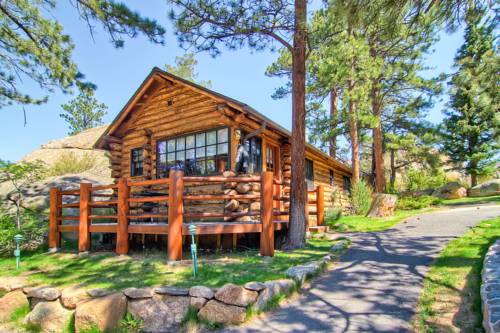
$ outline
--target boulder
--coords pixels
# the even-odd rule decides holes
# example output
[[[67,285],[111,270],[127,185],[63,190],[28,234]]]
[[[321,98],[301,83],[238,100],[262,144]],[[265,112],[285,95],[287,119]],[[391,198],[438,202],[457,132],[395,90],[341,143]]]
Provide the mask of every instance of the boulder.
[[[226,325],[232,325],[239,324],[244,322],[246,318],[246,309],[243,307],[235,306],[222,303],[215,300],[210,300],[198,313],[199,318],[206,320],[210,322],[215,323]]]
[[[65,327],[70,323],[73,312],[73,310],[65,309],[59,301],[51,301],[47,302],[43,301],[36,304],[32,311],[25,317],[24,324],[31,325],[39,327],[42,332],[51,332],[58,333],[64,331]]]
[[[94,298],[106,296],[112,294],[113,292],[112,290],[100,288],[97,288],[89,290],[88,289],[87,293],[89,296]]]
[[[214,293],[210,288],[203,286],[194,286],[189,289],[189,295],[192,297],[201,297],[207,299],[211,299],[214,297]]]
[[[190,297],[190,306],[195,309],[200,310],[208,301],[206,298],[198,297]]]
[[[90,298],[85,287],[80,285],[74,285],[76,286],[71,286],[62,290],[61,295],[61,302],[64,307],[71,309],[75,309],[77,304],[81,302]]]
[[[321,263],[317,262],[312,262],[307,264],[294,266],[287,269],[285,273],[286,276],[289,277],[298,282],[301,283],[305,282],[306,279],[316,274],[320,271],[322,267]]]
[[[260,282],[249,282],[245,284],[244,287],[245,288],[249,290],[257,291],[258,292],[262,290],[266,287],[264,283]]]
[[[253,306],[258,311],[263,311],[266,307],[268,303],[275,295],[280,294],[289,294],[292,290],[295,284],[293,280],[287,279],[279,279],[281,280],[276,280],[265,282],[266,288],[261,291],[256,301]]]
[[[477,185],[473,187],[469,190],[469,196],[472,197],[491,196],[496,195],[500,195],[500,179],[493,179]]]
[[[20,276],[16,277],[2,277],[1,281],[0,282],[0,291],[3,292],[9,292],[27,287],[29,284],[27,281],[27,277],[23,276]]]
[[[55,288],[47,287],[38,287],[36,288],[30,288],[27,293],[27,295],[26,295],[28,299],[30,304],[30,308],[32,309],[40,302],[49,301],[53,301],[59,298],[61,294],[59,290]]]
[[[456,182],[450,182],[436,189],[431,195],[442,199],[458,199],[466,196],[467,194],[467,190],[460,183]]]
[[[215,297],[217,300],[227,304],[245,307],[250,304],[252,304],[256,301],[258,294],[256,291],[248,290],[241,286],[239,286],[229,283],[217,290]]]
[[[153,292],[152,288],[128,288],[122,291],[128,298],[134,299],[138,299],[149,298],[153,297]]]
[[[96,327],[102,331],[112,331],[117,327],[127,311],[127,297],[121,293],[116,293],[105,296],[88,300],[77,305],[75,313],[75,332],[79,333],[92,327]]]
[[[376,193],[373,198],[371,206],[367,215],[369,217],[382,217],[393,216],[394,212],[396,206],[397,196],[395,195],[380,193]]]
[[[177,296],[188,296],[189,294],[189,289],[185,288],[172,287],[168,286],[162,286],[154,289],[155,293],[164,295]]]
[[[190,298],[182,296],[158,295],[154,295],[153,298],[128,301],[128,310],[134,318],[142,320],[143,324],[142,331],[147,332],[178,332],[181,323],[188,311],[190,303]]]
[[[242,194],[246,194],[252,190],[252,185],[247,183],[238,183],[235,188],[238,193]]]
[[[237,210],[239,206],[239,201],[235,200],[236,199],[231,199],[225,204],[224,209],[227,211],[233,212]]]
[[[0,322],[8,321],[13,311],[19,308],[24,306],[28,306],[29,304],[28,300],[22,290],[18,289],[8,293],[1,298],[0,299]]]

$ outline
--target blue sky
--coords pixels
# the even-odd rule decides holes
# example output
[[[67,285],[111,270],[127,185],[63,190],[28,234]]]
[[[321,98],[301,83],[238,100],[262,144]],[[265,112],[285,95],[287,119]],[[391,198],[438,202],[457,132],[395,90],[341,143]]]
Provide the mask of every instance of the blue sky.
[[[154,66],[163,67],[167,63],[173,64],[176,56],[182,55],[185,51],[178,47],[171,24],[167,18],[168,7],[163,0],[136,1],[124,1],[142,14],[156,19],[168,29],[165,46],[151,44],[143,37],[127,40],[124,49],[116,49],[109,43],[108,36],[98,29],[93,38],[68,1],[60,1],[58,7],[52,14],[63,24],[66,33],[70,34],[75,44],[74,59],[88,79],[98,85],[97,98],[109,107],[105,121],[109,122],[114,118],[142,81]],[[235,51],[227,51],[217,58],[213,58],[203,53],[197,54],[199,78],[212,81],[212,89],[248,104],[287,128],[291,126],[291,99],[273,100],[271,95],[276,87],[284,82],[278,79],[265,77],[264,72],[266,67],[276,59],[277,54],[269,52],[257,52],[246,49]],[[24,126],[22,108],[18,106],[12,106],[0,110],[3,115],[0,125],[0,158],[15,161],[45,142],[66,136],[68,125],[58,116],[61,112],[60,106],[73,97],[57,91],[50,95],[48,103],[41,106],[26,106],[28,124]],[[462,31],[451,35],[442,33],[440,41],[434,46],[435,52],[427,57],[427,64],[435,69],[429,75],[444,72],[450,72],[454,54],[463,41]],[[440,122],[443,102],[438,103],[430,113],[429,121]],[[27,91],[36,95],[39,91],[28,82],[25,82]]]

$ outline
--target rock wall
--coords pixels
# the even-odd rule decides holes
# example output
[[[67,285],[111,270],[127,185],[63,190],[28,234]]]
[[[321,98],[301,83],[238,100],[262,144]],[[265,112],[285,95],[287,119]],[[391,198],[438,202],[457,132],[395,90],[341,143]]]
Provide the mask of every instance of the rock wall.
[[[482,274],[481,298],[483,317],[483,327],[487,333],[500,333],[500,238],[489,249],[485,257]]]

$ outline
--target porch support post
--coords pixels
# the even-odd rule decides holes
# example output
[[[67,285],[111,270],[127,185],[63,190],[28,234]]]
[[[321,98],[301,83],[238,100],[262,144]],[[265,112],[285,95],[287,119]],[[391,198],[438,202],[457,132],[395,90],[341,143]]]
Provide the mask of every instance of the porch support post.
[[[62,216],[62,209],[61,205],[62,203],[60,190],[56,187],[52,187],[50,190],[50,202],[49,225],[49,231],[48,238],[49,248],[55,250],[60,248],[60,244],[61,240],[60,233],[58,227],[61,222],[59,218]]]
[[[116,249],[116,253],[120,255],[127,254],[129,250],[128,224],[128,220],[127,216],[129,212],[129,204],[128,200],[130,191],[127,182],[127,178],[121,177],[118,182],[117,217],[117,234]]]
[[[168,212],[168,260],[173,261],[182,260],[182,236],[183,214],[183,189],[184,191],[183,171],[177,170],[170,170],[169,177],[169,181]]]
[[[80,192],[79,233],[79,237],[78,248],[79,252],[84,252],[89,251],[91,247],[90,226],[90,222],[89,218],[90,212],[90,208],[91,190],[92,184],[88,183],[80,183]]]
[[[260,254],[263,256],[274,256],[274,236],[273,213],[273,172],[266,171],[262,172],[261,179],[261,218],[262,230],[260,236]]]
[[[317,221],[317,225],[319,226],[324,225],[324,186],[322,185],[318,185],[316,193],[316,203]]]

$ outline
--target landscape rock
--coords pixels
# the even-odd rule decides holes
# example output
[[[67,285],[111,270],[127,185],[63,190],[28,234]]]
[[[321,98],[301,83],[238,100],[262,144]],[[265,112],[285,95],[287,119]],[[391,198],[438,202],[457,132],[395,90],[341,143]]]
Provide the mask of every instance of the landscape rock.
[[[469,190],[469,195],[470,197],[491,196],[496,195],[500,195],[500,179],[493,179],[480,184],[479,184],[473,187]]]
[[[257,292],[262,290],[266,287],[264,283],[260,282],[247,282],[244,286],[244,288],[255,291],[257,291]]]
[[[292,290],[295,284],[293,280],[287,279],[279,279],[281,280],[276,280],[265,282],[266,288],[261,291],[256,301],[253,306],[258,312],[264,310],[268,303],[272,298],[274,296],[278,294],[289,294]]]
[[[159,294],[175,296],[185,296],[189,295],[189,289],[183,288],[174,287],[166,286],[162,286],[154,289],[155,293]]]
[[[77,304],[81,302],[90,298],[85,287],[84,286],[74,285],[76,286],[71,286],[62,290],[61,295],[61,302],[64,307],[71,309],[75,309]]]
[[[3,292],[10,292],[18,289],[22,289],[28,286],[29,284],[27,280],[27,277],[23,276],[19,276],[17,277],[3,277],[0,281],[0,291]]]
[[[198,313],[199,318],[206,320],[210,322],[217,323],[225,325],[234,325],[239,324],[244,322],[246,317],[246,309],[242,307],[231,305],[219,302],[215,300],[210,300]]]
[[[32,309],[40,302],[49,301],[53,301],[59,298],[61,294],[59,290],[55,288],[47,287],[38,287],[36,288],[30,288],[26,295],[28,299],[30,304],[30,308]]]
[[[467,190],[460,183],[456,182],[450,182],[436,189],[431,195],[442,199],[458,199],[467,196]]]
[[[149,298],[153,297],[153,292],[152,288],[128,288],[122,291],[128,298],[134,299],[138,299]]]
[[[43,301],[36,304],[32,311],[25,317],[24,324],[27,324],[40,327],[42,332],[58,333],[63,331],[70,321],[74,310],[65,309],[59,301],[51,301],[47,302]]]
[[[153,298],[129,301],[128,306],[128,310],[134,318],[143,320],[143,326],[142,330],[145,332],[178,332],[179,327],[189,308],[191,298],[182,296],[158,295],[154,295]]]
[[[291,267],[286,270],[285,275],[300,283],[304,283],[306,279],[316,274],[320,271],[322,267],[320,263],[318,262],[312,262],[310,263]]]
[[[93,289],[87,290],[87,294],[91,297],[96,298],[106,296],[112,294],[113,292],[112,290],[100,288],[97,288]]]
[[[397,196],[395,195],[380,193],[374,195],[371,206],[367,215],[369,217],[382,217],[393,216],[394,212],[396,206]]]
[[[257,298],[258,294],[256,291],[245,289],[244,287],[229,283],[221,287],[215,294],[215,298],[220,301],[227,304],[239,306],[244,307],[255,302]]]
[[[212,299],[214,297],[214,293],[210,288],[203,286],[194,286],[189,289],[189,295],[193,297],[200,297],[208,299]]]
[[[126,313],[127,309],[127,297],[121,293],[110,294],[110,295],[92,299],[78,304],[75,313],[75,332],[79,333],[94,326],[98,328],[102,331],[111,331],[117,327],[118,327],[119,323]]]
[[[252,190],[252,186],[250,184],[246,183],[238,183],[235,188],[238,193],[242,194],[246,194]]]
[[[208,301],[206,298],[198,297],[190,297],[190,306],[198,310],[202,308]]]
[[[9,320],[11,315],[13,311],[23,306],[30,305],[27,298],[21,289],[17,289],[6,294],[0,299],[0,322],[7,321]]]

